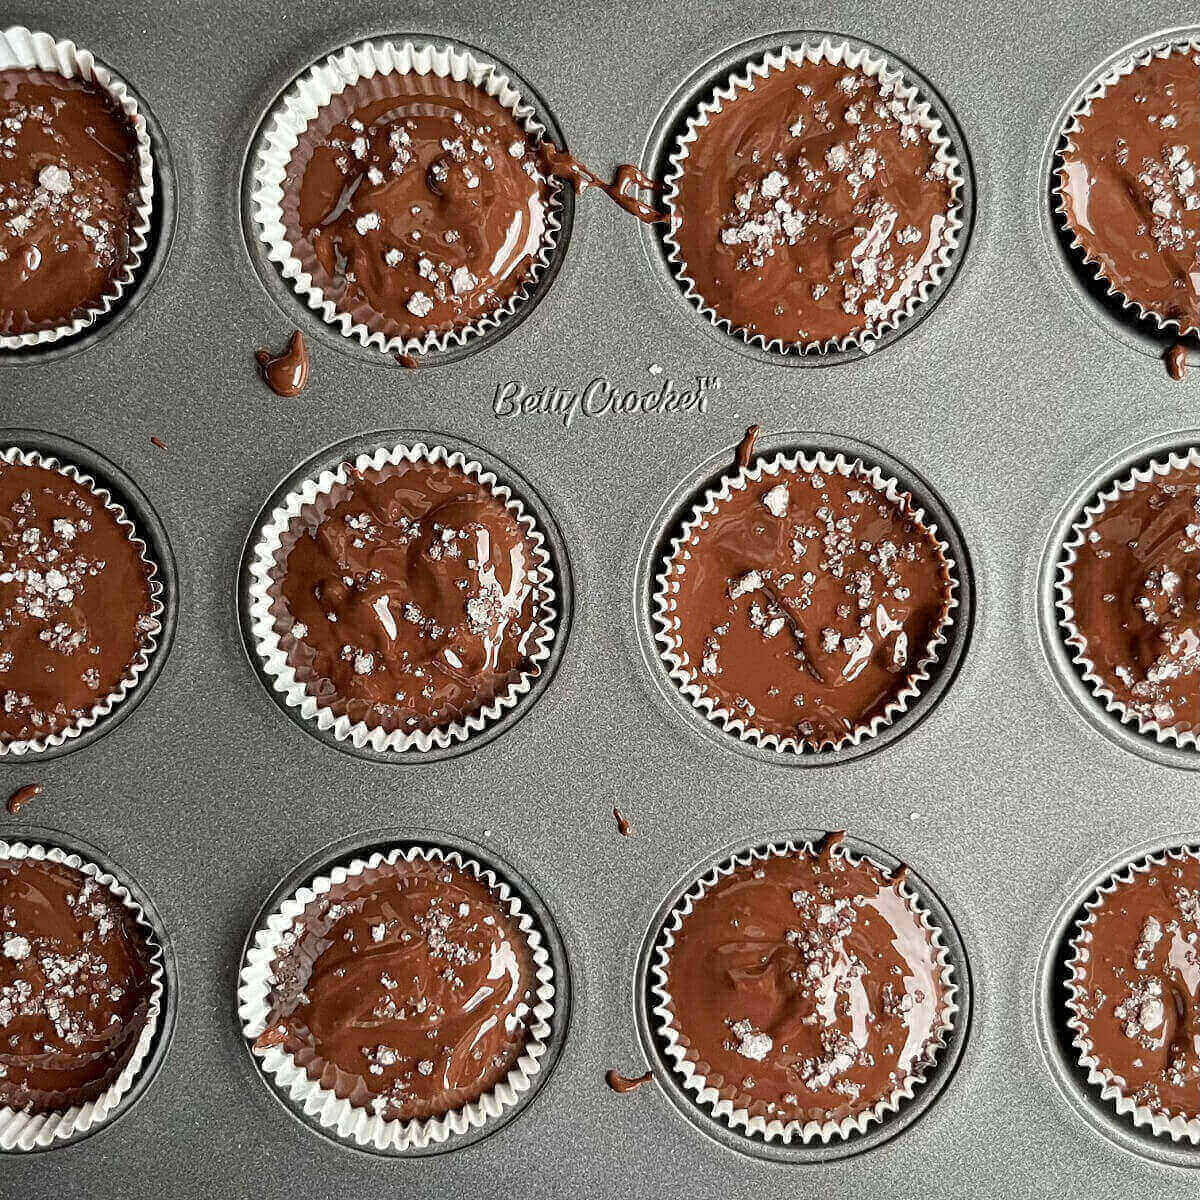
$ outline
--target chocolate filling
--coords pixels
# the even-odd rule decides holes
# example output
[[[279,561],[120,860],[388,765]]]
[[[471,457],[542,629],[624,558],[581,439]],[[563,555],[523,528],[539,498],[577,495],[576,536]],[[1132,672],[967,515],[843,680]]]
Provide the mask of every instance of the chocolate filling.
[[[454,866],[419,859],[375,866],[348,878],[306,906],[273,961],[270,1017],[258,1047],[282,1046],[315,1083],[388,1121],[439,1116],[472,1102],[504,1080],[525,1050],[536,985],[529,942],[489,886]]]
[[[0,859],[0,1105],[38,1113],[60,1110],[95,1099],[113,1084],[134,1052],[148,1017],[151,994],[151,953],[132,913],[105,887],[78,870],[52,861]]]
[[[159,625],[154,615],[149,582],[151,570],[124,527],[91,489],[55,470],[0,461],[0,742],[44,738],[74,725],[129,678],[139,656],[149,649]]]
[[[450,333],[499,310],[528,280],[544,241],[551,189],[540,167],[537,145],[500,102],[470,83],[431,75],[389,73],[363,79],[331,99],[308,125],[291,156],[284,182],[283,221],[296,256],[328,299],[370,330],[405,339]]]
[[[945,986],[931,934],[900,889],[901,877],[891,877],[867,859],[854,864],[836,847],[841,835],[833,835],[817,855],[805,849],[738,866],[706,891],[682,921],[668,954],[666,989],[673,1023],[688,1061],[724,1101],[768,1121],[824,1122],[856,1117],[891,1097],[935,1058],[945,1016]]]
[[[1070,1004],[1100,1068],[1124,1079],[1123,1094],[1156,1114],[1193,1120],[1200,1117],[1200,862],[1190,855],[1169,856],[1166,865],[1151,864],[1148,871],[1134,870],[1132,880],[1119,880],[1112,894],[1102,893],[1089,933],[1085,933],[1086,954],[1072,972],[1078,993]]]
[[[430,731],[477,711],[505,693],[525,674],[537,671],[532,662],[543,594],[534,542],[500,497],[459,470],[436,462],[406,462],[358,474],[305,508],[288,530],[277,558],[274,613],[288,661],[311,695],[339,715],[390,731]]]
[[[1188,465],[1121,492],[1094,520],[1077,551],[1070,590],[1077,636],[1071,641],[1093,665],[1092,670],[1120,703],[1141,719],[1181,731],[1200,732],[1200,468]]]
[[[136,137],[126,115],[99,85],[45,71],[14,68],[0,71],[0,333],[17,335],[62,327],[100,304],[128,260],[130,231],[137,209],[139,171]]]
[[[684,160],[678,194],[670,204],[683,274],[690,278],[701,298],[735,328],[770,341],[805,345],[874,332],[893,319],[928,278],[947,243],[955,189],[929,135],[892,84],[830,62],[788,64],[727,101],[700,126]]]
[[[1200,56],[1188,48],[1177,48],[1119,78],[1103,95],[1091,102],[1091,112],[1080,117],[1058,172],[1066,222],[1100,272],[1117,291],[1162,318],[1176,320],[1184,331],[1200,328],[1200,189],[1195,172],[1200,158]]]
[[[674,581],[675,651],[694,686],[752,729],[814,747],[838,745],[887,709],[909,685],[948,614],[951,597],[949,566],[933,534],[917,521],[906,501],[897,505],[877,489],[860,466],[846,476],[835,470],[782,469],[733,488],[693,527],[669,561],[669,574]]]

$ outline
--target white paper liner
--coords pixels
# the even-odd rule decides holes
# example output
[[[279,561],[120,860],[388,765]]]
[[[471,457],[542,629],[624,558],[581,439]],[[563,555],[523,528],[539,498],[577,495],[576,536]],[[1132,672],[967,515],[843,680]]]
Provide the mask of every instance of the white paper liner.
[[[1072,660],[1081,670],[1083,679],[1109,712],[1115,714],[1122,723],[1134,725],[1140,734],[1152,736],[1161,744],[1171,743],[1180,747],[1200,748],[1200,734],[1194,731],[1162,726],[1159,722],[1136,713],[1115,696],[1086,653],[1087,638],[1076,625],[1073,594],[1074,568],[1078,552],[1096,521],[1112,503],[1138,486],[1186,467],[1200,468],[1200,447],[1190,447],[1186,452],[1172,451],[1167,457],[1153,460],[1104,488],[1083,509],[1062,549],[1058,563],[1056,584],[1058,623],[1066,645],[1072,652]]]
[[[558,612],[551,561],[542,532],[520,499],[479,463],[438,445],[415,444],[378,449],[305,481],[283,499],[260,532],[250,563],[250,618],[257,653],[274,689],[307,720],[315,720],[318,730],[331,732],[338,741],[349,740],[358,750],[367,747],[377,752],[440,749],[466,739],[496,720],[526,696],[548,659],[556,634]],[[275,600],[271,573],[290,525],[315,498],[347,483],[349,466],[363,472],[420,460],[456,469],[492,492],[502,502],[529,540],[538,577],[534,618],[525,671],[504,692],[475,711],[429,732],[382,729],[339,715],[307,693],[307,682],[298,679],[281,644],[272,609]]]
[[[90,729],[110,713],[132,692],[158,648],[157,635],[162,631],[161,618],[165,610],[162,598],[163,587],[157,576],[157,566],[131,518],[107,489],[72,465],[34,451],[8,447],[0,451],[0,462],[42,468],[59,473],[84,486],[96,496],[124,531],[146,567],[152,625],[145,631],[146,643],[133,660],[128,673],[116,688],[96,704],[83,719],[57,732],[38,738],[0,741],[0,762],[7,755],[19,756],[60,746]]]
[[[238,1012],[244,1036],[253,1043],[266,1029],[271,1006],[272,968],[281,940],[311,901],[366,870],[402,861],[442,862],[481,881],[507,910],[525,938],[533,960],[536,1002],[529,1016],[525,1049],[505,1079],[475,1101],[439,1116],[405,1120],[387,1119],[355,1105],[309,1079],[307,1072],[280,1046],[253,1050],[263,1070],[304,1113],[344,1140],[382,1151],[406,1151],[440,1144],[500,1116],[532,1088],[548,1046],[556,992],[551,957],[531,916],[525,911],[519,895],[489,869],[453,850],[447,852],[438,847],[414,846],[406,850],[398,848],[339,866],[317,877],[284,901],[255,933],[239,975]]]
[[[1130,1117],[1137,1128],[1150,1127],[1156,1135],[1168,1135],[1174,1143],[1184,1140],[1200,1146],[1200,1117],[1187,1119],[1180,1115],[1173,1118],[1137,1103],[1124,1093],[1125,1079],[1103,1066],[1094,1054],[1086,1020],[1079,1009],[1085,1001],[1077,984],[1084,965],[1089,960],[1093,929],[1097,913],[1107,899],[1117,892],[1121,884],[1133,882],[1136,873],[1145,874],[1168,865],[1173,860],[1200,859],[1200,846],[1185,846],[1177,849],[1166,849],[1148,854],[1109,876],[1086,903],[1087,916],[1076,921],[1076,931],[1069,944],[1072,953],[1066,964],[1067,972],[1065,983],[1069,996],[1067,1007],[1073,1015],[1066,1024],[1076,1033],[1072,1044],[1079,1052],[1079,1064],[1087,1070],[1089,1083],[1100,1087],[1102,1099],[1112,1102],[1120,1115]]]
[[[962,167],[930,103],[920,99],[918,89],[906,81],[904,73],[867,47],[852,48],[847,42],[824,39],[816,44],[784,45],[730,75],[692,115],[669,160],[671,166],[664,180],[663,201],[670,218],[664,238],[669,250],[667,258],[687,300],[716,327],[768,352],[827,355],[858,348],[869,354],[882,335],[896,328],[933,294],[957,251],[959,233],[963,227],[961,197],[964,180]],[[753,91],[755,78],[760,80],[789,65],[822,62],[839,65],[895,86],[895,92],[928,135],[937,162],[943,165],[952,194],[940,245],[923,278],[896,292],[887,318],[838,338],[797,344],[753,333],[723,316],[705,299],[691,277],[675,234],[681,220],[676,206],[692,143],[713,116],[741,92]]]
[[[655,639],[673,682],[687,699],[715,725],[760,748],[804,754],[859,744],[896,720],[919,695],[945,645],[958,603],[959,579],[949,545],[939,536],[937,525],[926,520],[925,512],[897,481],[859,459],[851,461],[839,453],[832,457],[821,451],[814,458],[804,453],[778,453],[769,459],[761,456],[747,467],[722,477],[718,484],[708,490],[672,542],[656,580],[654,603]],[[817,745],[796,736],[785,737],[759,729],[708,693],[697,670],[687,662],[679,634],[680,619],[675,607],[679,582],[691,557],[687,544],[693,534],[736,491],[782,472],[811,472],[815,471],[860,477],[933,538],[945,563],[949,586],[946,607],[923,653],[885,709],[837,740],[827,737]]]
[[[127,118],[135,136],[138,160],[137,202],[129,231],[129,243],[126,261],[107,292],[83,314],[68,324],[49,329],[10,335],[0,335],[0,350],[22,349],[54,342],[79,333],[113,310],[128,287],[132,285],[147,248],[155,190],[151,143],[146,121],[125,81],[109,68],[96,60],[90,51],[77,47],[72,41],[57,41],[45,32],[34,32],[22,26],[12,26],[0,32],[0,70],[15,68],[38,68],[64,76],[94,82],[108,93]]]
[[[1070,246],[1092,270],[1096,278],[1107,286],[1107,296],[1119,301],[1124,309],[1133,309],[1138,317],[1151,319],[1159,330],[1166,332],[1174,330],[1182,334],[1200,334],[1200,324],[1183,325],[1178,319],[1163,316],[1120,291],[1105,274],[1103,262],[1089,253],[1071,222],[1067,211],[1065,190],[1062,180],[1062,163],[1065,155],[1077,150],[1072,137],[1082,128],[1082,121],[1092,113],[1092,105],[1123,77],[1148,64],[1156,57],[1168,59],[1173,53],[1200,52],[1200,40],[1190,39],[1153,46],[1111,67],[1087,92],[1077,108],[1073,111],[1059,136],[1055,157],[1054,175],[1058,182],[1052,189],[1055,215],[1072,238]],[[1188,141],[1187,136],[1181,136],[1181,141]],[[1198,149],[1193,145],[1193,156]]]
[[[43,1149],[99,1126],[112,1115],[137,1079],[153,1042],[161,1013],[165,986],[163,952],[148,916],[122,883],[96,865],[57,847],[0,840],[0,860],[49,861],[73,868],[94,879],[118,899],[133,915],[149,951],[150,973],[150,993],[146,1021],[131,1056],[115,1082],[102,1094],[89,1102],[63,1110],[36,1114],[0,1105],[0,1151]]]
[[[917,893],[903,880],[897,888],[928,933],[943,987],[941,1018],[924,1053],[914,1061],[912,1073],[891,1093],[867,1111],[837,1120],[789,1121],[753,1116],[719,1093],[688,1059],[688,1048],[680,1042],[668,988],[668,965],[676,934],[702,897],[723,878],[743,867],[775,857],[819,855],[820,843],[787,841],[751,848],[719,863],[698,879],[679,899],[659,932],[651,969],[653,1011],[669,1064],[687,1091],[695,1092],[695,1100],[730,1128],[774,1143],[810,1142],[817,1139],[824,1143],[867,1131],[872,1122],[879,1122],[898,1110],[902,1101],[912,1099],[948,1042],[958,1008],[954,968],[938,927]],[[856,866],[866,861],[890,879],[893,874],[876,862],[837,843],[830,852]]]
[[[254,165],[252,202],[260,241],[268,248],[268,257],[310,307],[345,336],[389,354],[422,354],[462,345],[496,327],[526,301],[554,256],[561,225],[559,217],[561,181],[548,178],[544,239],[521,287],[497,308],[449,332],[390,338],[339,310],[305,270],[290,241],[283,214],[285,176],[291,156],[308,125],[331,99],[362,79],[390,73],[429,75],[469,82],[507,108],[535,145],[548,136],[534,109],[496,65],[465,50],[422,43],[375,40],[348,46],[313,65],[293,83],[275,106],[273,123],[265,136]]]

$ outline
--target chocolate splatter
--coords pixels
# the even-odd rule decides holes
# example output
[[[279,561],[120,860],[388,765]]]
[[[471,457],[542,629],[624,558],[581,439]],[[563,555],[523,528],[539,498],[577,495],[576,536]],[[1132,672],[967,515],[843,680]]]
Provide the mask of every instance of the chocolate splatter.
[[[168,450],[167,445],[159,438],[157,436],[151,435],[149,441],[159,449],[165,452]]]
[[[420,359],[415,355],[408,352],[400,352],[395,355],[396,361],[402,366],[410,370],[415,370],[421,366]]]
[[[264,349],[258,350],[255,356],[263,379],[275,394],[284,397],[293,397],[299,394],[307,384],[309,377],[310,363],[303,335],[298,329],[292,334],[285,352],[277,356]]]
[[[628,837],[631,831],[630,825],[628,821],[618,808],[614,806],[613,813],[616,822],[618,831],[623,837]]]
[[[611,1069],[605,1075],[606,1082],[610,1089],[619,1094],[626,1094],[651,1081],[653,1074],[649,1071],[639,1077],[627,1077]]]
[[[264,1050],[284,1044],[286,1037],[286,1027],[282,1024],[274,1026],[269,1026],[259,1035],[254,1044],[255,1050]]]
[[[735,462],[737,469],[745,469],[749,467],[754,457],[756,441],[760,429],[759,425],[755,424],[748,427],[744,437],[737,449]]]
[[[1176,343],[1169,348],[1165,355],[1165,359],[1169,375],[1173,380],[1182,381],[1187,377],[1189,365],[1187,345],[1181,343]]]
[[[43,792],[41,784],[31,783],[20,788],[11,794],[7,802],[7,809],[10,814],[17,814],[24,805]]]

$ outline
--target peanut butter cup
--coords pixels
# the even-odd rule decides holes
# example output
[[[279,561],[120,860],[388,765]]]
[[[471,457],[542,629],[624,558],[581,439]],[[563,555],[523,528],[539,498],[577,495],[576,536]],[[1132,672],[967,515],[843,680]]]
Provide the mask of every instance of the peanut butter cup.
[[[658,637],[673,678],[688,697],[712,719],[742,737],[779,750],[819,749],[862,740],[898,715],[917,694],[946,637],[956,586],[945,548],[909,496],[875,470],[838,458],[779,455],[725,479],[685,524],[660,577],[657,604]]]
[[[772,349],[825,350],[869,343],[881,332],[895,325],[927,292],[957,243],[959,170],[940,127],[901,76],[864,52],[824,43],[819,47],[786,48],[729,80],[692,118],[672,160],[676,170],[667,178],[671,258],[691,297],[712,320]]]
[[[98,82],[37,69],[0,69],[0,335],[23,335],[70,328],[76,320],[101,311],[106,299],[114,300],[128,267],[139,216],[142,183],[138,137],[127,114]]]
[[[1085,100],[1067,128],[1057,176],[1057,192],[1063,217],[1080,252],[1117,295],[1158,319],[1186,331],[1200,330],[1200,187],[1196,173],[1200,160],[1200,50],[1194,44],[1159,48],[1110,72]]]
[[[691,889],[668,922],[657,956],[657,1013],[673,1067],[694,1091],[731,1125],[785,1141],[861,1131],[910,1096],[936,1058],[953,1023],[955,986],[939,936],[903,879],[845,851],[834,834],[820,848],[788,844],[746,854],[712,872]]]
[[[297,494],[256,554],[263,570],[261,652],[271,671],[303,694],[302,711],[335,725],[335,732],[381,748],[429,748],[431,738],[463,737],[519,698],[538,674],[551,636],[551,575],[540,532],[508,491],[460,457],[420,447],[378,453]]]
[[[296,895],[273,920],[259,960],[243,971],[244,1013],[263,1011],[260,1033],[247,1028],[265,1068],[287,1082],[302,1072],[304,1094],[367,1113],[371,1126],[358,1141],[398,1147],[424,1144],[481,1123],[528,1088],[544,1046],[552,976],[539,936],[515,896],[484,868],[439,851],[417,849],[358,860]]]
[[[1074,526],[1060,567],[1059,596],[1060,623],[1087,680],[1112,711],[1160,737],[1194,745],[1200,732],[1200,454],[1194,451],[1138,470],[1101,494]]]
[[[497,71],[463,53],[387,43],[364,65],[358,46],[328,61],[341,86],[331,86],[328,76],[301,77],[297,91],[315,111],[303,126],[288,113],[279,116],[267,162],[260,163],[263,231],[289,275],[331,322],[390,352],[438,349],[493,324],[515,308],[546,262],[558,225],[555,213],[559,183],[544,170],[538,152],[540,127],[528,120],[531,112]],[[263,216],[269,192],[272,218],[278,200],[277,227]]]
[[[41,749],[79,731],[118,704],[146,664],[160,628],[155,570],[124,511],[73,469],[11,449],[0,456],[0,753]]]
[[[88,1104],[110,1090],[134,1057],[145,1049],[143,1035],[157,1011],[150,947],[133,911],[96,878],[62,862],[0,855],[0,1106],[27,1114],[44,1114]]]
[[[1102,1083],[1106,1098],[1117,1100],[1119,1111],[1200,1144],[1200,862],[1192,851],[1178,850],[1149,856],[1107,881],[1089,903],[1075,934],[1068,983],[1075,1043],[1094,1083]]]

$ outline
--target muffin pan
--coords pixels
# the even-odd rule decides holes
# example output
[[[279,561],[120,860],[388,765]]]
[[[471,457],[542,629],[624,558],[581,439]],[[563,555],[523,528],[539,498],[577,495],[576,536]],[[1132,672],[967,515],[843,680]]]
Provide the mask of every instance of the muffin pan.
[[[743,1200],[780,1192],[1085,1199],[1112,1193],[1190,1198],[1200,1152],[1124,1123],[1078,1071],[1062,1005],[1062,961],[1072,919],[1099,878],[1148,847],[1195,843],[1193,750],[1159,744],[1108,716],[1079,678],[1059,634],[1053,592],[1059,548],[1081,503],[1132,464],[1197,440],[1193,379],[1175,383],[1157,359],[1166,346],[1094,295],[1054,228],[1049,175],[1059,131],[1089,81],[1135,46],[1172,39],[1175,10],[1100,1],[1086,18],[1022,1],[909,14],[847,0],[819,31],[780,29],[790,17],[764,0],[729,11],[650,0],[637,13],[517,0],[502,14],[457,0],[419,17],[374,0],[342,11],[308,0],[247,6],[210,0],[185,19],[148,22],[144,5],[64,3],[23,8],[20,20],[87,47],[136,87],[154,139],[161,226],[138,284],[110,317],[75,342],[3,356],[4,437],[76,463],[115,489],[148,539],[167,592],[163,639],[136,692],[93,732],[52,753],[0,763],[0,799],[32,782],[44,788],[17,816],[0,815],[0,838],[110,848],[160,906],[171,970],[165,1033],[118,1119],[76,1147],[3,1159],[10,1190],[32,1200],[82,1191],[115,1199],[144,1196],[148,1178],[167,1197],[463,1193],[483,1186],[498,1196],[717,1194]],[[259,253],[247,180],[266,114],[302,71],[344,46],[375,39],[453,44],[500,65],[555,139],[604,176],[628,160],[659,179],[686,113],[723,77],[776,46],[827,37],[882,51],[934,106],[965,168],[960,246],[938,290],[869,355],[771,356],[715,329],[689,305],[667,266],[660,229],[639,224],[595,191],[565,195],[559,251],[533,297],[494,332],[409,370],[323,323]],[[552,946],[558,997],[550,1050],[533,1091],[501,1119],[427,1154],[368,1154],[322,1133],[262,1078],[237,1021],[237,973],[258,912],[332,861],[408,840],[457,848],[515,883]],[[377,445],[421,441],[459,449],[497,474],[535,515],[553,558],[559,614],[551,658],[531,693],[493,725],[446,749],[393,755],[353,752],[282,710],[258,674],[246,627],[244,561],[265,515],[295,481]],[[909,874],[943,932],[959,988],[953,1036],[924,1083],[885,1120],[843,1140],[771,1146],[715,1123],[673,1079],[649,1019],[648,962],[664,916],[695,875],[738,849],[846,829],[848,845]],[[935,520],[958,568],[958,609],[935,673],[902,719],[847,751],[782,756],[727,737],[678,695],[654,644],[652,592],[662,550],[697,496],[725,469],[749,424],[761,425],[758,448],[840,451],[893,475]],[[676,411],[555,410],[555,395],[582,392],[597,378],[619,395],[701,390],[705,403]],[[254,350],[282,347],[295,327],[310,341],[311,382],[293,399],[275,397],[258,378]],[[623,1096],[604,1086],[608,1069],[651,1081]],[[496,399],[516,385],[533,400],[518,413]]]

